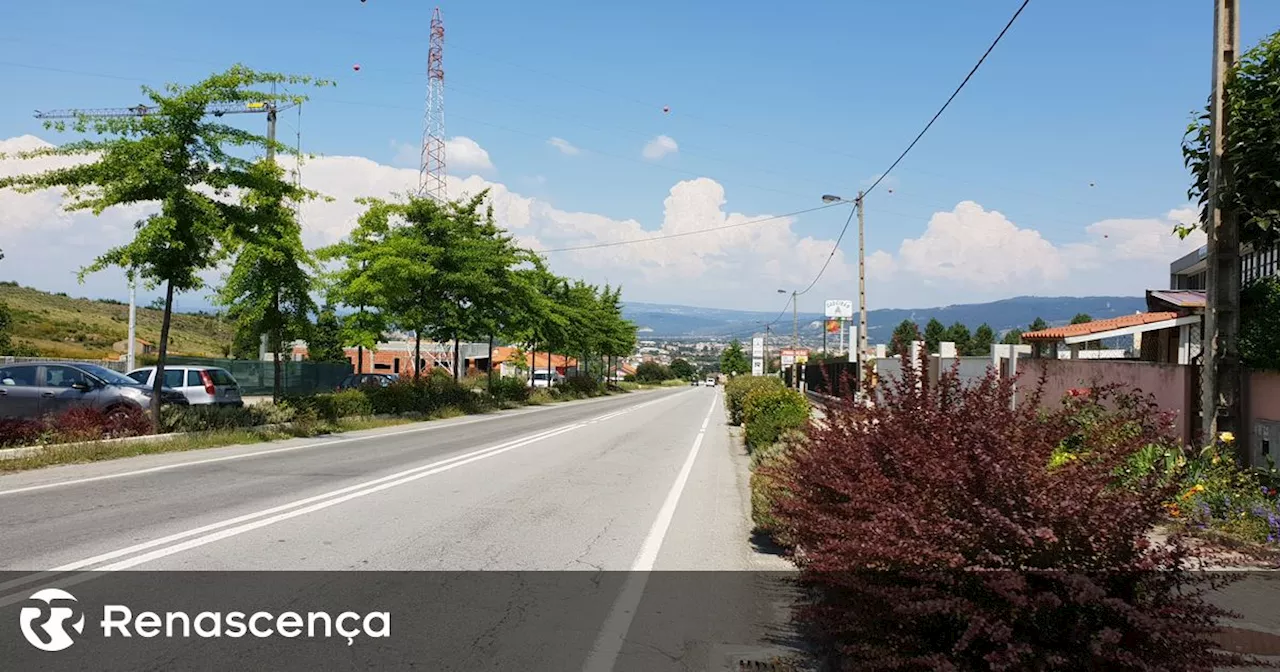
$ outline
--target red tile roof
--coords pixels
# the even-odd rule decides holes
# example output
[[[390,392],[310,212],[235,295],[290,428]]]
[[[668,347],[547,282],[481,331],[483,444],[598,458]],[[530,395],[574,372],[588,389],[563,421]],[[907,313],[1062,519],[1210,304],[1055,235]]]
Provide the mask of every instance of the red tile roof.
[[[1148,293],[1153,297],[1175,306],[1194,309],[1198,308],[1203,309],[1206,305],[1206,298],[1204,290],[1152,290]]]
[[[1179,315],[1174,312],[1158,312],[1154,313],[1140,313],[1084,323],[1061,326],[1022,334],[1023,340],[1044,341],[1054,341],[1072,337],[1084,336],[1134,326],[1176,319]]]

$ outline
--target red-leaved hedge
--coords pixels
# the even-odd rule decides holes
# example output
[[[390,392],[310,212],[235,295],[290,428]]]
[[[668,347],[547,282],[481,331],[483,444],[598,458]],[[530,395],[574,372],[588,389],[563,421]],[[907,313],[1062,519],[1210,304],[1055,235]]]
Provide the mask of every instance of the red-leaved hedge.
[[[74,407],[59,414],[38,419],[22,418],[12,418],[0,419],[0,447],[7,447],[33,445],[45,441],[51,443],[61,443],[133,436],[147,434],[151,431],[150,421],[142,411],[128,409],[118,409],[109,414],[96,409],[85,407]]]
[[[808,630],[843,669],[1042,670],[1200,670],[1241,661],[1238,657],[1213,650],[1214,622],[1225,613],[1203,600],[1207,580],[1185,569],[1186,552],[1178,539],[1156,547],[1146,535],[1159,521],[1171,488],[1152,479],[1119,488],[1114,475],[1127,456],[1145,445],[1170,440],[1163,418],[1141,396],[1104,387],[1090,392],[1097,411],[1086,424],[1079,422],[1079,405],[1055,412],[1038,411],[1039,393],[1022,388],[1017,409],[1011,408],[1011,384],[992,375],[975,385],[962,385],[956,370],[943,373],[937,383],[912,384],[919,365],[908,365],[901,379],[887,385],[877,406],[836,405],[771,473],[782,495],[773,507],[812,598],[797,614]],[[1089,457],[1049,470],[1051,453],[1066,440],[1090,448]]]

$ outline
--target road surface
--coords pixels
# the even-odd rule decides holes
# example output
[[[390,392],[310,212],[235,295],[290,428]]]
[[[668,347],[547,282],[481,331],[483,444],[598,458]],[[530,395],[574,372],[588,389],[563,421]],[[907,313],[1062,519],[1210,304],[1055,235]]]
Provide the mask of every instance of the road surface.
[[[284,650],[298,666],[447,669],[729,669],[736,657],[762,655],[785,639],[785,591],[775,579],[787,564],[751,548],[745,458],[725,427],[720,387],[658,391],[335,436],[54,468],[0,477],[0,607],[15,614],[38,588],[55,585],[75,594],[90,615],[85,645],[24,661],[24,669],[67,669],[71,663],[124,668],[201,669],[203,665],[249,667],[276,661]],[[400,618],[391,638],[356,641],[187,639],[97,639],[98,603],[132,601],[157,612],[188,605],[193,614],[216,603],[229,611],[249,602],[270,610],[321,606],[364,611],[386,607]],[[0,636],[17,627],[5,615]],[[13,653],[29,655],[24,641]]]

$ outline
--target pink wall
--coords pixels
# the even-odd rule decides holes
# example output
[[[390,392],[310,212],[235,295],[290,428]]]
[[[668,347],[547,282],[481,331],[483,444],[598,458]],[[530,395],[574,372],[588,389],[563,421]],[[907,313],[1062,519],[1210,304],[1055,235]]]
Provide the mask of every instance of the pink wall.
[[[1249,394],[1250,418],[1254,420],[1265,420],[1280,421],[1280,372],[1268,371],[1251,371],[1249,375]]]
[[[1191,443],[1189,415],[1192,411],[1192,366],[1135,361],[1097,360],[1064,360],[1021,358],[1017,361],[1019,384],[1019,398],[1024,398],[1037,383],[1043,370],[1046,374],[1042,405],[1055,408],[1069,389],[1090,387],[1103,384],[1121,384],[1153,395],[1160,409],[1176,413],[1175,428],[1184,443]],[[1280,388],[1280,377],[1276,385]]]

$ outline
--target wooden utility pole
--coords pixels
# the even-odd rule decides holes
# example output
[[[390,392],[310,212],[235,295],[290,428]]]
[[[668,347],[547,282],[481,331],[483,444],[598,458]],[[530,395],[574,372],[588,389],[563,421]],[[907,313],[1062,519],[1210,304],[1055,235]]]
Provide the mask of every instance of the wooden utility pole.
[[[1239,355],[1239,307],[1241,278],[1239,229],[1231,204],[1223,199],[1220,189],[1231,158],[1225,150],[1229,146],[1227,116],[1226,81],[1237,60],[1240,28],[1237,0],[1215,0],[1212,90],[1210,113],[1211,143],[1206,231],[1207,235],[1207,295],[1202,352],[1201,392],[1202,428],[1206,440],[1224,431],[1236,432],[1240,430],[1240,400],[1241,378]]]
[[[860,364],[867,356],[868,342],[867,344],[868,332],[865,279],[865,238],[864,215],[864,191],[859,191],[856,204],[858,223],[859,251],[859,332],[857,348],[858,352],[857,360]]]

